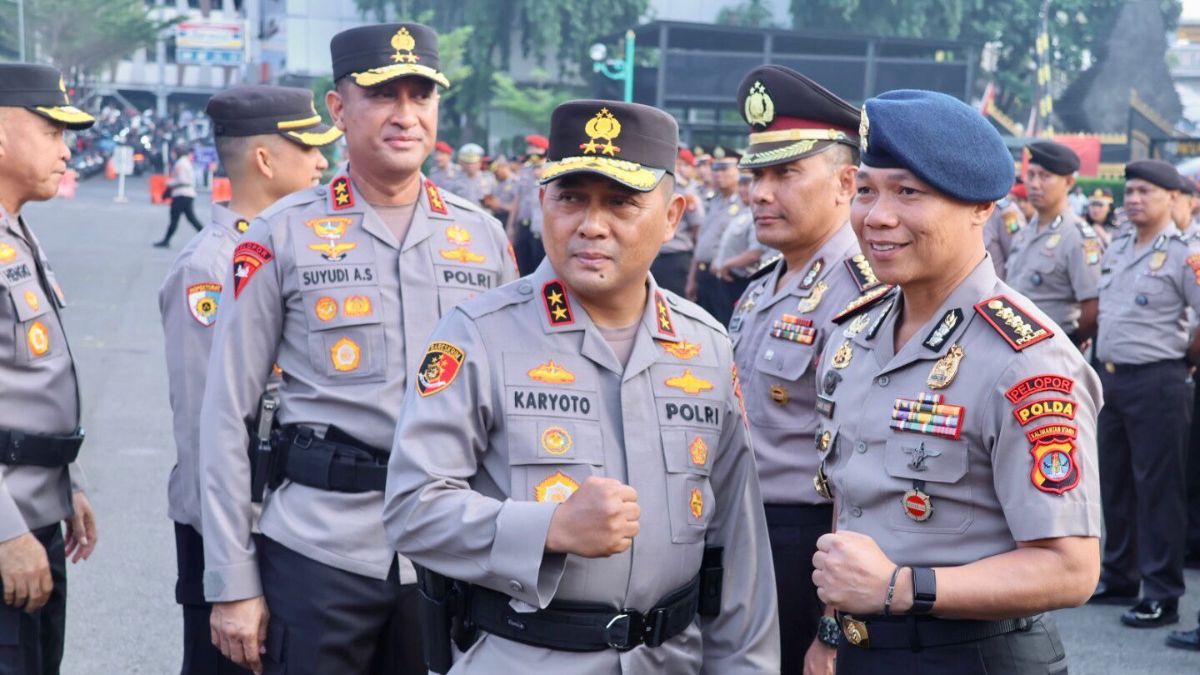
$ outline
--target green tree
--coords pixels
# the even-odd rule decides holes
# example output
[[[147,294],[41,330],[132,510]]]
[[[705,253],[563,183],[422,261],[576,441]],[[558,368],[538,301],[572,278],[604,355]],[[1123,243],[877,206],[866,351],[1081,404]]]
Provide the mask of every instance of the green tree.
[[[1035,92],[1034,43],[1039,29],[1042,0],[1012,0],[1008,2],[989,0],[820,0],[792,0],[791,7],[794,27],[799,30],[832,30],[877,35],[964,40],[978,45],[993,42],[1000,44],[995,80],[1001,92],[1000,107],[1013,111],[1028,110]],[[1052,0],[1050,7],[1050,31],[1052,43],[1052,67],[1059,85],[1065,87],[1085,66],[1088,57],[1103,38],[1123,0]],[[1180,0],[1160,0],[1168,26],[1176,25],[1181,9]]]
[[[474,27],[463,46],[462,63],[470,71],[458,81],[451,79],[453,92],[443,101],[443,118],[463,141],[478,137],[484,113],[495,95],[495,73],[509,71],[513,54],[518,53],[555,68],[558,80],[590,72],[589,46],[598,40],[619,33],[635,25],[648,6],[648,0],[462,0],[455,2],[440,0],[355,0],[363,15],[376,20],[422,17],[442,35],[457,28]]]
[[[159,32],[171,26],[175,21],[159,21],[150,17],[148,8],[142,0],[25,0],[26,56],[28,61],[48,62],[62,70],[68,82],[82,85],[100,69],[108,66],[141,47],[152,45]],[[17,55],[17,13],[14,5],[6,0],[0,0],[0,42],[11,57]]]
[[[775,22],[771,9],[765,4],[764,0],[744,0],[740,4],[723,7],[718,13],[714,23],[722,25],[743,26],[761,28],[777,28],[781,27]]]

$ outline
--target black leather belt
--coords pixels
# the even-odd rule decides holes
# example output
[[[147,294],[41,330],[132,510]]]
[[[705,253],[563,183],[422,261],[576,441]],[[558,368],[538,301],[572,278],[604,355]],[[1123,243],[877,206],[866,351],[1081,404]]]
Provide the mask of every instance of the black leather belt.
[[[311,428],[299,426],[290,426],[283,429],[283,448],[285,452],[282,475],[293,482],[315,488],[339,492],[354,493],[385,490],[387,467],[387,454],[365,445],[340,439],[331,439],[332,431],[324,438],[317,437]]]
[[[611,649],[626,651],[639,646],[656,647],[685,631],[699,612],[700,584],[698,576],[685,586],[663,597],[652,610],[645,613],[598,604],[554,601],[546,609],[525,613],[517,612],[510,606],[511,596],[478,586],[470,586],[467,613],[471,621],[482,630],[500,637],[525,644],[563,651],[590,652]]]
[[[1018,631],[1028,631],[1041,616],[994,621],[948,620],[925,616],[856,616],[838,613],[838,618],[848,645],[859,648],[878,649],[905,649],[913,651],[929,648],[974,642]]]
[[[699,271],[703,272],[707,272],[710,267],[710,263],[702,262],[696,264]]]
[[[1119,364],[1112,362],[1104,362],[1103,367],[1110,374],[1116,374],[1129,373],[1156,368],[1162,366],[1182,366],[1186,368],[1187,364],[1186,361],[1178,359],[1163,360],[1138,364]]]
[[[28,433],[16,430],[0,429],[0,463],[11,465],[28,465],[46,467],[63,467],[75,461],[84,438],[84,431],[80,428],[75,435],[47,435]]]

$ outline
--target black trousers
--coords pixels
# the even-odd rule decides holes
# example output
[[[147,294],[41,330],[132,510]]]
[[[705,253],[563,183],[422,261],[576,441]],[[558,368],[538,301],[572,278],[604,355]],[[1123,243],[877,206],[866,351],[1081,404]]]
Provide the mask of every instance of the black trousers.
[[[1033,621],[1028,631],[1017,631],[991,638],[954,645],[922,648],[919,652],[908,649],[878,649],[854,647],[843,637],[837,653],[836,672],[841,675],[1065,675],[1067,671],[1067,658],[1056,626],[1050,616],[1044,615]]]
[[[1102,578],[1108,585],[1130,587],[1142,583],[1142,597],[1153,600],[1178,599],[1184,592],[1183,563],[1185,535],[1185,504],[1184,453],[1192,409],[1192,386],[1187,380],[1187,368],[1181,359],[1121,369],[1114,373],[1099,369],[1106,406],[1100,411],[1098,425],[1101,490],[1106,529]]]
[[[64,541],[60,524],[56,523],[31,532],[46,549],[53,586],[48,602],[36,612],[28,613],[0,602],[0,675],[57,675],[60,671],[65,635],[67,584],[65,569]]]
[[[541,262],[545,255],[544,247],[541,238],[533,233],[529,219],[518,221],[513,245],[514,253],[520,274],[525,275],[531,274]]]
[[[172,197],[170,205],[170,216],[168,228],[164,236],[162,241],[169,243],[177,228],[180,217],[183,216],[189,221],[196,231],[200,231],[203,227],[194,212],[194,198],[190,197]]]
[[[383,581],[340,570],[312,560],[264,536],[260,538],[259,555],[261,581],[271,615],[264,659],[264,673],[270,675],[322,675],[336,673],[340,675],[425,675],[418,619],[418,593],[416,584],[400,585],[397,566],[394,562],[388,578]]]
[[[685,297],[686,284],[692,255],[690,251],[662,252],[656,257],[651,266],[651,272],[658,286],[669,290],[680,296]]]
[[[727,325],[732,316],[734,300],[729,300],[729,292],[725,289],[726,284],[708,270],[706,265],[704,269],[698,269],[696,273],[697,287],[697,303],[723,325]]]
[[[832,505],[778,505],[766,504],[765,511],[776,581],[781,645],[781,675],[803,674],[804,655],[816,635],[818,623],[823,609],[812,580],[813,567],[812,560],[818,537],[830,531],[832,523]]]
[[[238,666],[221,654],[211,641],[210,619],[212,605],[205,601],[203,592],[204,557],[202,536],[190,525],[175,523],[175,534],[178,576],[175,590],[177,603],[181,605],[183,614],[183,659],[180,675],[249,675],[249,671]]]
[[[1187,525],[1186,550],[1188,557],[1200,561],[1200,396],[1195,396],[1193,391],[1193,409],[1186,464]]]

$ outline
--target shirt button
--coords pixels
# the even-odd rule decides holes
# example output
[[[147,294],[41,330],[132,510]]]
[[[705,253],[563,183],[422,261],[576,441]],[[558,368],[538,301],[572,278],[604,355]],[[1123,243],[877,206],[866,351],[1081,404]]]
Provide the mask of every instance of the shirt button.
[[[770,349],[765,352],[764,357],[765,360],[769,361],[773,360],[774,354],[773,350],[770,350]]]
[[[533,290],[531,285],[527,282],[522,282],[517,289],[521,294],[528,295],[532,294]]]
[[[862,516],[862,509],[854,505],[851,509],[851,515],[856,518]]]
[[[860,441],[855,444],[855,451],[859,453],[865,453],[867,450],[867,443]]]
[[[890,379],[888,375],[883,375],[877,378],[877,384],[882,387],[886,387],[890,384]]]
[[[510,580],[509,585],[510,590],[515,593],[521,593],[523,590],[523,585],[518,581],[514,580]]]

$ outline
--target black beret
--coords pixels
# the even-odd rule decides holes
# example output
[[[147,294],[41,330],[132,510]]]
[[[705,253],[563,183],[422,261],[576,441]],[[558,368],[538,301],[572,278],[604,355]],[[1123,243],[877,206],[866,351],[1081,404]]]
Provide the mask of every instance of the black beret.
[[[674,173],[678,142],[678,127],[674,118],[659,109],[641,104],[600,100],[575,100],[562,103],[552,112],[546,165],[540,182],[544,184],[565,175],[584,172],[600,174],[639,191],[653,191],[665,173]]]
[[[440,69],[437,33],[430,27],[415,23],[399,23],[363,26],[346,30],[334,36],[330,44],[334,80],[350,75],[355,83],[363,87],[373,87],[404,76],[417,76],[429,79],[444,87],[449,87],[450,83]]]
[[[779,65],[764,65],[751,70],[739,85],[737,97],[742,116],[750,127],[749,146],[739,165],[746,169],[786,163],[821,151],[833,143],[841,143],[857,149],[859,142],[857,130],[860,119],[859,110],[803,74]]]
[[[71,105],[61,73],[53,67],[33,64],[15,63],[1,63],[0,68],[0,107],[21,107],[72,130],[81,130],[91,127],[95,120],[91,115]]]
[[[1191,195],[1200,194],[1200,186],[1197,185],[1196,181],[1192,178],[1181,174],[1180,178],[1181,180],[1181,191],[1186,194]]]
[[[1183,190],[1183,180],[1176,168],[1170,163],[1160,160],[1141,160],[1126,164],[1125,170],[1125,180],[1140,179],[1153,184],[1166,190]]]
[[[1080,161],[1078,156],[1072,149],[1065,145],[1052,142],[1045,141],[1029,144],[1026,148],[1030,154],[1030,163],[1037,164],[1051,173],[1065,176],[1074,174],[1080,168]]]
[[[239,137],[278,134],[301,145],[315,147],[327,145],[341,137],[341,131],[324,123],[314,107],[312,91],[306,89],[268,85],[244,85],[221,91],[209,99],[205,113],[212,119],[214,137]]]
[[[863,107],[859,129],[862,165],[880,168],[905,168],[940,192],[962,201],[973,203],[993,202],[1003,198],[1013,186],[1015,175],[1013,159],[999,133],[977,110],[946,94],[920,90],[895,90],[867,100]]]

